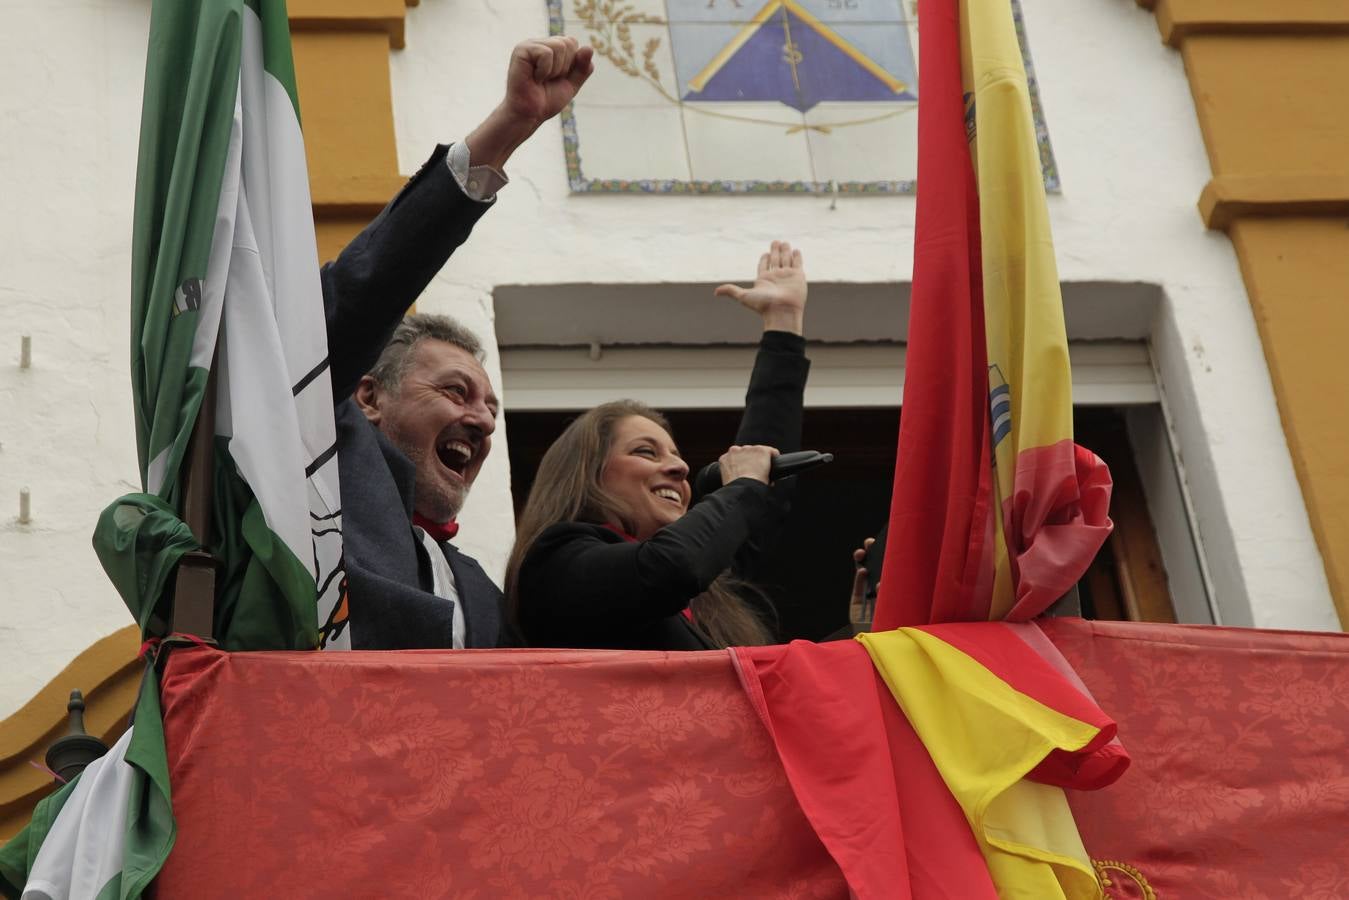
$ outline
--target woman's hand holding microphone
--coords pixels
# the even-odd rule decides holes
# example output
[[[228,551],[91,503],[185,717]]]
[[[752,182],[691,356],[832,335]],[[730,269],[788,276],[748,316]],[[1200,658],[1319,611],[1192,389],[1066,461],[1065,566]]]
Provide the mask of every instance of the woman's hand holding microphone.
[[[738,478],[745,477],[752,478],[766,484],[770,483],[770,470],[772,459],[779,455],[779,451],[771,447],[760,445],[743,446],[738,445],[730,447],[718,460],[723,486]]]

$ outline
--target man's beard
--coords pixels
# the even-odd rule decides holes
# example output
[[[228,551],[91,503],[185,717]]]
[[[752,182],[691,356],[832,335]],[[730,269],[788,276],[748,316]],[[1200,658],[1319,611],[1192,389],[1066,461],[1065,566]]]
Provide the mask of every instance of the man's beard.
[[[467,485],[451,485],[442,478],[435,475],[432,466],[439,466],[439,459],[433,455],[429,457],[422,449],[400,448],[415,466],[414,510],[434,522],[447,522],[455,518],[462,508],[467,492]]]

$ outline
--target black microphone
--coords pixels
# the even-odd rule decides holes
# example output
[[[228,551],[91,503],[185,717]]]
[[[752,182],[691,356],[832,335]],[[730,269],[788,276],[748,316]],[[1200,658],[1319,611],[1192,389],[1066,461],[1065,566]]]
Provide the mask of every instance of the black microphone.
[[[774,481],[806,471],[830,462],[834,459],[834,454],[808,450],[777,455],[771,460],[769,479]],[[694,496],[699,499],[723,486],[719,462],[713,462],[700,470],[693,481]]]

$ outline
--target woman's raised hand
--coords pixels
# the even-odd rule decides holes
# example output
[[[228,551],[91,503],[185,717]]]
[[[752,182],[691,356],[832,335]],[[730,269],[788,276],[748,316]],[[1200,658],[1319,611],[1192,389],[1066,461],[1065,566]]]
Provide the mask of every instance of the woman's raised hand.
[[[723,486],[740,477],[749,477],[766,484],[770,482],[770,471],[772,458],[780,454],[776,448],[760,445],[743,446],[737,445],[729,448],[719,459],[719,464]]]
[[[807,295],[807,285],[801,252],[792,248],[788,242],[773,241],[769,251],[760,257],[755,284],[748,289],[732,284],[722,284],[714,290],[716,295],[732,297],[746,307],[760,314],[763,319],[764,329],[790,332],[799,335],[803,333],[803,321]]]

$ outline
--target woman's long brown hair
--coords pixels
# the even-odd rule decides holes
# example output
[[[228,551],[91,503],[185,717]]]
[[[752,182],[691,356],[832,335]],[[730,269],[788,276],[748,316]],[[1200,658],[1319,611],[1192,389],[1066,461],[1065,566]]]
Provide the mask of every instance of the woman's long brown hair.
[[[544,454],[518,524],[516,539],[506,570],[507,612],[519,626],[519,574],[522,563],[543,531],[559,522],[615,523],[630,532],[634,530],[618,499],[602,488],[601,480],[616,424],[632,415],[647,418],[670,434],[670,423],[660,413],[634,400],[619,400],[596,406],[573,421]],[[695,622],[719,647],[760,645],[774,642],[772,632],[736,590],[753,588],[724,572],[701,594],[693,599],[691,605]]]

